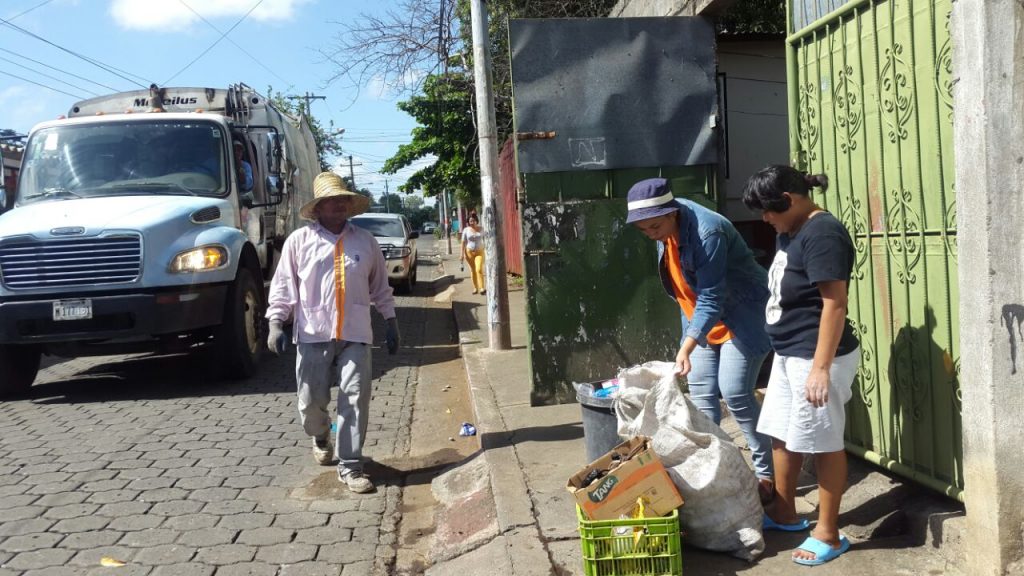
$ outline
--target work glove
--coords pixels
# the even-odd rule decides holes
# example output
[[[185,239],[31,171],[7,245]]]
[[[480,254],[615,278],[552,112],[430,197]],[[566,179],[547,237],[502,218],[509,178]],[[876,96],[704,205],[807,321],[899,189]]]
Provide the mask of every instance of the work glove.
[[[396,354],[400,346],[400,337],[397,318],[394,317],[387,319],[387,327],[385,339],[389,354],[393,355]]]
[[[270,351],[279,355],[285,352],[288,342],[288,338],[284,330],[283,323],[279,320],[272,320],[269,324],[269,331],[267,344]]]

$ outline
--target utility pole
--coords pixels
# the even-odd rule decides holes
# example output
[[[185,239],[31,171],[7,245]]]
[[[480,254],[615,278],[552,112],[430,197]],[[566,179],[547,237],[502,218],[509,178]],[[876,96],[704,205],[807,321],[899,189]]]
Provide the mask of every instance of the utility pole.
[[[320,95],[314,95],[307,91],[304,95],[300,96],[288,96],[285,98],[292,100],[305,100],[305,105],[304,112],[308,117],[310,114],[310,106],[312,100],[325,100],[327,97]]]
[[[495,199],[498,173],[498,157],[496,123],[492,86],[491,61],[486,0],[471,0],[471,7],[474,71],[477,111],[483,208],[482,221],[485,254],[488,315],[490,348],[494,350],[507,350],[511,348],[506,270],[503,248],[501,217],[498,204]]]
[[[390,214],[390,207],[388,199],[388,179],[385,179],[384,203],[385,204],[386,212]]]
[[[350,174],[350,180],[352,184],[353,189],[356,190],[356,184],[354,178],[354,171],[353,156],[349,154],[348,158],[349,162]]]
[[[442,191],[439,200],[439,213],[443,236],[447,242],[447,254],[452,255],[450,232],[451,228],[450,217],[447,205],[447,191]]]

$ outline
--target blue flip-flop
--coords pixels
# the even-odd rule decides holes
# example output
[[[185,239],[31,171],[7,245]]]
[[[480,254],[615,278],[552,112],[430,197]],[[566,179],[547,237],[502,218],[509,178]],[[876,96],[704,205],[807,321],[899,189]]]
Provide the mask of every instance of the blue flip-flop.
[[[799,532],[809,529],[810,525],[809,521],[806,518],[792,524],[782,524],[775,521],[766,514],[763,515],[762,530],[770,530],[790,532]]]
[[[815,554],[815,559],[793,558],[794,562],[801,565],[814,566],[820,565],[830,561],[838,557],[849,549],[850,543],[845,536],[840,535],[840,548],[836,549],[829,544],[812,537],[808,537],[797,549]]]

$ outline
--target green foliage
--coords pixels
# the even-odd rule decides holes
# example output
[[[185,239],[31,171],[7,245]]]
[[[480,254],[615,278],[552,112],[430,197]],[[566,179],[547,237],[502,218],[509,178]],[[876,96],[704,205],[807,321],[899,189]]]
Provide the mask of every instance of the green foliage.
[[[288,99],[285,95],[279,92],[274,92],[272,87],[268,87],[267,95],[274,107],[294,117],[305,116],[309,124],[315,140],[322,171],[329,171],[331,167],[330,157],[341,154],[341,137],[331,120],[325,129],[321,122],[308,111],[305,101]]]
[[[767,34],[780,35],[786,33],[785,0],[740,0],[727,10],[717,23],[719,33],[732,35],[749,34]]]
[[[412,131],[412,142],[400,146],[396,154],[386,161],[382,169],[382,173],[394,173],[426,157],[433,156],[437,158],[435,163],[416,172],[402,185],[397,188],[399,192],[409,193],[419,190],[426,196],[436,196],[446,190],[462,191],[479,198],[479,171],[477,157],[476,132],[471,108],[470,91],[472,87],[470,79],[464,73],[450,73],[444,76],[436,75],[427,77],[423,85],[423,93],[400,103],[398,107],[414,118],[420,124]]]

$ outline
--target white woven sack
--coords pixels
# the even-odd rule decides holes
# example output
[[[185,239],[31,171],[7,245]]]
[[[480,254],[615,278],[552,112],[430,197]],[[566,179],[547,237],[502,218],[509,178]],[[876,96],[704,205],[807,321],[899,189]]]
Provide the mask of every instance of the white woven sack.
[[[619,435],[626,437],[641,435],[652,438],[651,447],[660,458],[685,501],[680,511],[680,524],[688,543],[704,549],[726,552],[751,562],[765,550],[761,527],[763,512],[758,496],[756,478],[737,447],[723,430],[706,416],[682,393],[674,373],[674,364],[666,362],[649,362],[619,371],[620,387],[615,403]]]

